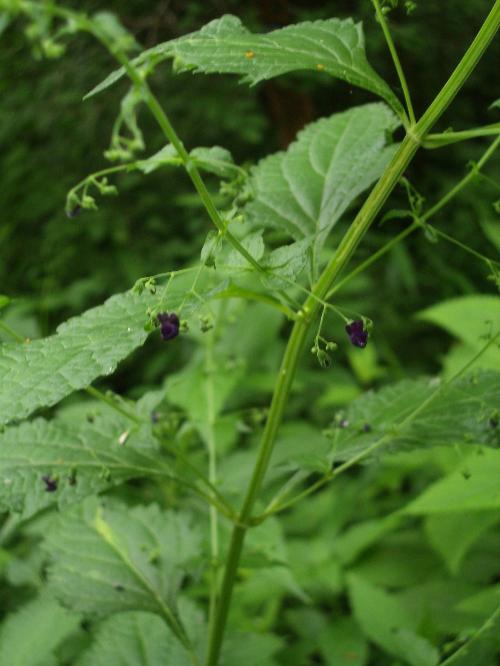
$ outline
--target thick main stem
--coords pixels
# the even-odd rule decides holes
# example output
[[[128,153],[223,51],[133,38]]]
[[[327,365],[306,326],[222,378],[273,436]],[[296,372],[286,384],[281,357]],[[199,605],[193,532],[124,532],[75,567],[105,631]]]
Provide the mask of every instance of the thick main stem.
[[[324,270],[306,301],[302,310],[303,316],[294,323],[281,366],[275,388],[268,417],[259,449],[255,466],[240,514],[239,524],[234,527],[227,559],[216,620],[212,627],[207,658],[207,666],[217,666],[237,571],[248,523],[271,457],[277,432],[281,422],[300,355],[311,323],[319,307],[319,300],[324,298],[335,280],[347,263],[415,154],[426,135],[452,101],[469,76],[498,29],[500,22],[500,0],[496,0],[495,4],[473,42],[459,64],[427,111],[407,135],[385,172],[372,191],[342,240],[334,256]]]

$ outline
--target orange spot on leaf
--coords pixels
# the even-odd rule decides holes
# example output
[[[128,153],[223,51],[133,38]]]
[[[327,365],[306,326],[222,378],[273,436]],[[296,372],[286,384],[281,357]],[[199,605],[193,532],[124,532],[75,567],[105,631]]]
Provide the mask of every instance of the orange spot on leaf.
[[[245,52],[245,56],[247,59],[251,59],[254,58],[255,54],[254,52],[255,51],[249,50]]]

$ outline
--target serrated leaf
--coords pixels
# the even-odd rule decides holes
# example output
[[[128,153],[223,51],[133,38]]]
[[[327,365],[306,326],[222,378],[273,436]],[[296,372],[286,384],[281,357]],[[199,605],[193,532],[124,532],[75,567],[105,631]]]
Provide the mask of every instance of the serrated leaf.
[[[196,163],[199,168],[207,172],[212,173],[222,178],[228,178],[234,176],[237,168],[234,163],[231,153],[226,149],[219,146],[214,146],[210,147],[199,147],[190,151],[190,156]]]
[[[435,666],[438,661],[438,652],[428,641],[415,633],[416,627],[416,619],[410,616],[394,596],[390,595],[382,589],[372,585],[367,581],[355,574],[348,574],[348,581],[349,595],[355,617],[365,633],[373,642],[389,653],[401,659],[412,666]]]
[[[242,246],[247,250],[256,261],[259,261],[262,257],[265,250],[264,241],[262,237],[262,229],[249,233],[241,242]],[[249,265],[247,260],[236,250],[232,248],[228,251],[227,257],[223,259],[219,259],[218,263],[230,269],[247,269]]]
[[[148,158],[136,161],[137,168],[145,174],[148,174],[165,165],[177,165],[181,163],[180,157],[172,144],[168,144]]]
[[[142,610],[156,613],[164,619],[177,637],[185,644],[186,635],[178,616],[175,599],[187,568],[199,555],[200,537],[191,526],[188,516],[160,510],[157,505],[128,507],[117,504],[105,507],[94,498],[90,498],[80,505],[72,507],[61,515],[45,540],[44,545],[52,560],[48,573],[49,587],[64,604],[83,612],[103,616],[126,610]]]
[[[95,417],[91,423],[78,424],[56,420],[51,422],[39,419],[16,426],[8,426],[0,434],[0,509],[21,512],[24,518],[56,503],[62,508],[92,494],[101,492],[132,478],[145,477],[160,478],[169,474],[167,464],[160,459],[157,445],[147,424],[139,427],[124,419],[113,415]],[[44,477],[53,481],[57,488],[49,493]]]
[[[439,380],[428,379],[406,380],[386,387],[377,392],[369,392],[354,401],[342,422],[342,427],[335,427],[333,449],[336,459],[346,459],[363,452],[386,435],[394,434],[374,455],[379,455],[388,451],[457,444],[498,446],[500,431],[491,420],[498,408],[498,396],[500,392],[500,372],[476,371],[443,386],[436,395],[415,417],[402,427],[398,426],[440,386]]]
[[[398,126],[399,121],[385,104],[377,103],[357,107],[310,124],[298,134],[297,138],[285,152],[277,153],[261,160],[251,173],[251,180],[255,195],[254,199],[246,206],[245,211],[252,224],[271,226],[284,231],[296,240],[311,237],[315,255],[319,252],[330,231],[356,197],[372,185],[382,173],[396,150],[397,144],[388,144],[388,135]]]
[[[41,597],[33,600],[23,606],[16,612],[9,614],[3,621],[0,627],[0,664],[11,666],[42,666],[42,664],[56,663],[53,652],[65,637],[77,629],[80,619],[77,615],[71,615],[56,602],[52,599]]]
[[[161,664],[176,666],[192,666],[193,662],[189,654],[161,618],[150,613],[140,612],[127,612],[114,615],[100,624],[91,647],[77,662],[77,666],[121,666],[128,664],[135,666],[157,666]]]
[[[176,311],[182,303],[182,317],[188,317],[203,306],[203,298],[210,298],[216,295],[218,277],[205,271],[203,279],[198,279],[196,296],[190,292],[195,274],[185,273],[174,278],[167,291],[160,286],[154,296],[145,290],[139,295],[131,291],[113,296],[104,303],[60,325],[53,336],[25,343],[0,343],[0,425],[15,419],[22,419],[38,408],[52,406],[70,393],[87,387],[98,377],[111,374],[122,360],[144,343],[148,335],[144,328],[148,320],[148,308],[160,307],[164,310]]]
[[[289,288],[291,283],[298,277],[305,268],[310,258],[310,252],[311,240],[308,238],[286,245],[280,247],[272,251],[261,264],[272,273],[270,276],[265,278],[265,282],[270,283],[273,287],[282,288]]]
[[[384,80],[375,72],[366,59],[363,30],[361,24],[356,24],[350,19],[332,19],[299,23],[261,35],[251,33],[236,16],[226,15],[211,22],[198,31],[156,46],[141,54],[134,62],[137,66],[147,63],[155,63],[173,57],[176,71],[192,70],[205,73],[229,73],[241,75],[246,83],[254,84],[293,71],[311,70],[325,73],[370,91],[386,100],[398,113],[402,113],[402,105]],[[122,69],[113,73],[85,97],[89,97],[115,83],[125,73]]]
[[[103,304],[67,321],[58,327],[56,334],[44,339],[24,343],[0,344],[0,375],[2,379],[0,390],[0,423],[6,423],[15,418],[23,418],[39,407],[51,406],[73,391],[84,388],[99,376],[112,374],[119,362],[145,341],[148,336],[143,327],[147,320],[146,309],[155,301],[145,293],[140,296],[129,292],[112,297]]]

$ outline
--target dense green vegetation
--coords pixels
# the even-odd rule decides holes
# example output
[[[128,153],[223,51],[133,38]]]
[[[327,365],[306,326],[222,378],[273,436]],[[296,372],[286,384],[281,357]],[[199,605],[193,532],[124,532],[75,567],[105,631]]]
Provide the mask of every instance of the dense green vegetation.
[[[442,3],[397,1],[255,2],[65,2],[0,1],[0,511],[0,666],[104,665],[337,666],[494,666],[500,652],[500,372],[498,80],[500,2]],[[382,27],[391,31],[408,83],[412,101],[396,71]],[[449,98],[439,92],[456,66],[464,78]],[[462,59],[472,42],[480,62]],[[359,31],[350,19],[363,22],[367,61]],[[108,80],[121,64],[129,71]],[[477,128],[476,136],[452,135]],[[436,97],[436,114],[425,112]]]

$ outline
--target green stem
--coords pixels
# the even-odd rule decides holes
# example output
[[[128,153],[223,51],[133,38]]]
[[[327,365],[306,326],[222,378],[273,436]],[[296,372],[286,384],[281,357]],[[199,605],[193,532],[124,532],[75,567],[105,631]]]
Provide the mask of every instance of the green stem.
[[[497,137],[492,143],[475,166],[431,208],[421,216],[420,222],[426,222],[435,215],[466,187],[470,182],[476,178],[482,168],[495,153],[500,144],[500,137]],[[396,245],[416,230],[421,228],[421,224],[414,222],[397,235],[391,239],[378,250],[340,280],[334,286],[326,295],[325,300],[330,299],[333,294],[337,292],[348,282],[374,263],[383,256]]]
[[[412,125],[414,125],[416,121],[408,85],[406,79],[396,48],[385,17],[381,9],[379,0],[372,0],[374,5],[378,21],[381,27],[394,63],[395,68],[402,88],[405,100],[410,123]]]
[[[209,482],[215,487],[217,483],[217,467],[215,433],[215,427],[216,417],[215,408],[214,375],[215,370],[213,353],[214,341],[214,332],[210,331],[206,343],[205,364],[206,382],[205,380],[207,403],[207,426],[206,439],[209,467]],[[210,575],[209,620],[209,626],[214,620],[218,597],[218,583],[217,578],[219,563],[218,517],[216,509],[212,506],[209,511],[210,529],[210,548],[211,552]]]
[[[27,342],[25,341],[27,340],[20,335],[13,329],[10,326],[0,319],[0,329],[7,333],[11,337],[18,342],[23,343]]]
[[[285,352],[275,387],[270,409],[253,472],[240,514],[240,524],[234,527],[227,557],[216,620],[211,629],[206,666],[217,666],[233,590],[247,527],[271,457],[277,432],[280,425],[298,363],[311,322],[319,307],[316,297],[324,298],[339,274],[349,260],[413,157],[425,136],[449,105],[465,82],[498,29],[500,22],[500,0],[496,0],[495,4],[468,50],[436,98],[417,124],[408,133],[383,175],[374,188],[343,238],[334,256],[329,262],[313,288],[303,307],[303,317],[295,321]]]
[[[487,136],[496,136],[500,134],[500,123],[496,123],[490,125],[457,132],[452,131],[435,134],[428,134],[423,145],[426,148],[433,149],[442,147],[454,143],[476,138]]]
[[[315,492],[333,479],[349,469],[395,438],[397,433],[410,424],[437,396],[442,390],[463,375],[500,337],[500,330],[458,371],[450,378],[442,383],[406,417],[399,423],[391,427],[391,432],[385,434],[368,447],[331,471],[326,474],[306,489],[289,500],[281,503],[273,500],[268,506],[262,515],[253,519],[253,523],[260,524],[268,517],[291,507]]]

